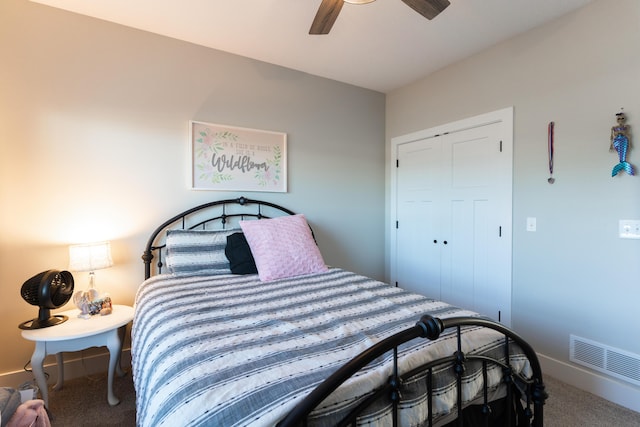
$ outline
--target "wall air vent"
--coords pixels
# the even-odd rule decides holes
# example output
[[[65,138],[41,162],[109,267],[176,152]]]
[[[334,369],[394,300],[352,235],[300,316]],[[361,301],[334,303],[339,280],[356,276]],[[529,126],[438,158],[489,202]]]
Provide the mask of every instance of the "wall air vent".
[[[635,354],[574,335],[570,335],[570,361],[640,386],[640,355]]]

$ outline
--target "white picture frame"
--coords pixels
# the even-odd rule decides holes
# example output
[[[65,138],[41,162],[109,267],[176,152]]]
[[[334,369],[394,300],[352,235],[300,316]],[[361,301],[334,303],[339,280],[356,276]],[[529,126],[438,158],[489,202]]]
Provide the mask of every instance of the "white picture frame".
[[[247,191],[280,192],[287,192],[287,133],[238,127],[195,121],[189,121],[191,157],[191,190]]]

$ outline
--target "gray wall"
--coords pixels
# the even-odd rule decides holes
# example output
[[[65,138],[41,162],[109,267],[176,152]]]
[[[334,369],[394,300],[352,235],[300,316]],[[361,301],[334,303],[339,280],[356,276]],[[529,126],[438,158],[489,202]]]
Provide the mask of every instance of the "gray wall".
[[[617,162],[617,154],[609,152],[610,129],[616,122],[615,115],[623,106],[632,129],[636,130],[628,160],[640,171],[640,57],[638,47],[640,39],[640,3],[636,0],[599,0],[578,11],[549,24],[503,43],[387,95],[387,158],[390,154],[390,138],[514,105],[513,289],[512,308],[514,328],[532,342],[538,351],[562,364],[569,360],[569,334],[575,334],[640,355],[640,323],[636,318],[640,296],[640,240],[618,239],[618,219],[640,219],[640,177],[623,176],[611,177],[611,169]],[[555,185],[547,184],[547,123],[554,120],[556,130]],[[526,232],[526,217],[537,217],[537,232]]]
[[[68,268],[68,244],[106,239],[111,240],[115,266],[96,273],[98,285],[109,291],[116,303],[131,304],[144,273],[140,256],[149,233],[157,224],[183,209],[215,199],[245,195],[278,203],[309,217],[326,262],[381,279],[384,275],[384,94],[374,92],[63,11],[22,0],[0,1],[0,198],[0,308],[3,318],[0,341],[13,350],[0,356],[0,373],[21,370],[34,348],[21,338],[17,324],[35,316],[38,310],[20,299],[19,288],[26,279],[43,270]],[[284,132],[288,135],[289,192],[285,193],[227,193],[188,190],[189,161],[188,120]],[[75,279],[80,290],[86,287],[87,276],[78,272]]]

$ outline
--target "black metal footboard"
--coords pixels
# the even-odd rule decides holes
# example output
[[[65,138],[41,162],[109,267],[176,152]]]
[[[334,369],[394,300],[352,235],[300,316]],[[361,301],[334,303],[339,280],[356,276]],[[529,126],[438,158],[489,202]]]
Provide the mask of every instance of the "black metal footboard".
[[[343,426],[356,425],[357,417],[374,403],[383,400],[392,406],[393,426],[400,426],[400,405],[404,381],[409,378],[414,378],[418,375],[424,375],[426,382],[428,415],[421,425],[434,426],[431,395],[433,371],[438,367],[449,365],[455,373],[457,400],[456,407],[457,417],[453,423],[448,425],[465,426],[464,408],[461,383],[466,366],[471,363],[481,363],[484,382],[478,415],[480,419],[474,425],[496,425],[495,421],[491,422],[490,390],[487,384],[487,373],[490,366],[500,366],[502,374],[502,382],[506,390],[504,414],[497,425],[512,426],[543,426],[543,406],[547,397],[542,377],[542,372],[536,353],[527,342],[511,330],[496,322],[474,317],[460,317],[441,319],[426,315],[413,327],[400,332],[374,345],[357,356],[320,384],[279,423],[279,427],[306,426],[308,417],[314,409],[345,381],[361,369],[377,358],[388,352],[393,352],[393,372],[387,383],[366,398],[337,425]],[[399,374],[398,369],[398,347],[403,343],[417,338],[438,339],[443,331],[450,328],[457,328],[457,352],[442,359],[434,360],[409,372]],[[492,329],[504,334],[504,352],[503,357],[495,359],[484,355],[463,353],[462,348],[462,328],[466,326],[479,326]],[[531,377],[526,377],[512,370],[510,358],[510,346],[516,344],[528,359],[531,370]]]

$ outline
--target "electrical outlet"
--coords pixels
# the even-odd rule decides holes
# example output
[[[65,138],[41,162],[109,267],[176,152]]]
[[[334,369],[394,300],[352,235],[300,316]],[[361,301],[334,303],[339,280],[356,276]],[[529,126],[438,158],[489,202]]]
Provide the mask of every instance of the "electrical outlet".
[[[640,220],[619,220],[619,237],[627,239],[640,239]]]

